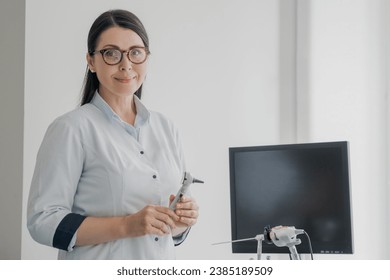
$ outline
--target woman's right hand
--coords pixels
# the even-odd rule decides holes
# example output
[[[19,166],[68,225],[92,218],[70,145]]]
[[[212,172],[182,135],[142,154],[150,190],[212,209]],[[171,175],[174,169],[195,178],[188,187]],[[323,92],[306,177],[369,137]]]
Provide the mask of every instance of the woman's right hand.
[[[161,235],[171,234],[172,229],[176,228],[175,222],[179,222],[179,216],[174,213],[174,211],[166,207],[153,205],[148,205],[138,212],[124,217],[125,221],[125,229],[127,237],[136,237],[143,236],[149,234],[162,236]]]
[[[149,234],[158,235],[163,235],[170,234],[172,229],[176,228],[175,223],[179,221],[179,217],[170,209],[166,207],[153,205],[148,205],[138,212],[137,213],[125,216],[107,217],[87,217],[81,224],[77,232],[76,246],[93,245],[130,237],[137,237]]]

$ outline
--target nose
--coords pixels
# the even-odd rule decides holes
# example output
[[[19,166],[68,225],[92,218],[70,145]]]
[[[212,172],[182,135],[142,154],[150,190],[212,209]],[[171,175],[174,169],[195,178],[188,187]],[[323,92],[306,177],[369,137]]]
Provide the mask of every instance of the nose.
[[[121,66],[120,69],[122,71],[126,71],[127,70],[128,71],[132,69],[131,65],[130,67]]]
[[[132,63],[128,57],[128,55],[124,53],[123,56],[123,57],[119,65],[120,65],[120,70],[122,71],[131,70],[132,68]]]

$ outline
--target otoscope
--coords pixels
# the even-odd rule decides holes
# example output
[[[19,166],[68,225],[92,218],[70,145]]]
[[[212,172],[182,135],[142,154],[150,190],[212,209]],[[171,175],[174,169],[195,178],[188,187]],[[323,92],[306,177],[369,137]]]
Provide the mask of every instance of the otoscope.
[[[170,209],[174,210],[176,209],[176,205],[177,203],[180,199],[187,191],[189,187],[192,183],[204,183],[204,182],[193,177],[192,176],[189,172],[184,172],[183,178],[182,181],[182,185],[169,207]]]

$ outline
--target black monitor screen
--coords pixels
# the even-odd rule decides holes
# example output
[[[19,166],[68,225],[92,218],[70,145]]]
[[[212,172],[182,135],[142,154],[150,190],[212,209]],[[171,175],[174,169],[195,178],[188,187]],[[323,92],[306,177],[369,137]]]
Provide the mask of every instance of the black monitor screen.
[[[314,253],[345,254],[353,253],[351,210],[350,201],[348,155],[348,142],[330,142],[326,143],[294,144],[286,145],[229,148],[230,164],[231,208],[232,236],[233,240],[249,238],[263,233],[264,226],[294,226],[307,232],[310,237]],[[233,253],[256,253],[257,241],[248,241],[232,244]],[[263,241],[263,253],[289,253],[288,247],[277,247],[273,244],[267,244]],[[298,235],[302,243],[296,247],[299,253],[310,253],[310,247],[304,235]]]

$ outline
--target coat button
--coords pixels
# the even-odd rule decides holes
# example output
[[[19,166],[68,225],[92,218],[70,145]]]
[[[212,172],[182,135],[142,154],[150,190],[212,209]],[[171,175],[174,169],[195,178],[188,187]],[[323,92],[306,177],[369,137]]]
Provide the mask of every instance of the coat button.
[[[153,240],[158,241],[159,240],[158,237],[154,237],[156,238]]]
[[[144,151],[140,151],[140,154],[143,155],[144,153]]]
[[[153,175],[153,178],[156,179],[158,177],[155,175]]]

